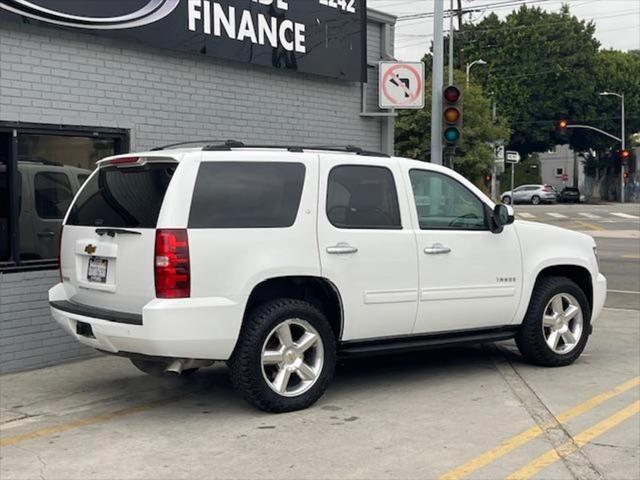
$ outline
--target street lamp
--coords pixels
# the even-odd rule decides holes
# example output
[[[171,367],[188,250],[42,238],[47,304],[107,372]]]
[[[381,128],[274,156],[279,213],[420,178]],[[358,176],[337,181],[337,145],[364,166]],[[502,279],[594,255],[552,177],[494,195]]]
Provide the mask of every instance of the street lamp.
[[[619,93],[605,91],[598,94],[601,96],[615,96],[621,99],[621,149],[623,152],[626,148],[625,135],[625,110],[624,93],[621,94]],[[620,185],[621,189],[620,199],[621,197],[621,203],[624,203],[624,164],[621,159]]]
[[[466,86],[470,85],[469,84],[470,76],[470,68],[476,64],[481,65],[485,65],[488,63],[482,59],[478,59],[466,65]]]

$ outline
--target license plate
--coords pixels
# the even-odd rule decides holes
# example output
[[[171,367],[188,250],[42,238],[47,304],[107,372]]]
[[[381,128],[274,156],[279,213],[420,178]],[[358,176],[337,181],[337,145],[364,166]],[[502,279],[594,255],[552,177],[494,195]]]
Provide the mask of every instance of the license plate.
[[[87,279],[91,282],[102,283],[106,283],[107,275],[108,264],[108,260],[104,258],[96,257],[90,257],[88,264]]]

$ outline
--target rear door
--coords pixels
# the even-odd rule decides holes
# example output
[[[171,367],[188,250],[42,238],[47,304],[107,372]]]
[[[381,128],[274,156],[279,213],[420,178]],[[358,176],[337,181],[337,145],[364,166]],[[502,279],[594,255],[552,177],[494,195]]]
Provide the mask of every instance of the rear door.
[[[155,297],[154,267],[155,229],[166,192],[178,165],[174,160],[142,161],[102,167],[96,170],[83,186],[68,213],[64,224],[61,248],[61,265],[63,280],[71,291],[70,300],[77,303],[113,310],[131,313],[140,313],[143,306]]]
[[[406,195],[399,195],[403,190],[398,167],[382,159],[351,157],[327,154],[321,155],[318,212],[318,240],[322,274],[336,286],[341,295],[345,320],[342,340],[362,339],[410,334],[416,315],[418,292],[418,273],[415,235],[411,228]]]

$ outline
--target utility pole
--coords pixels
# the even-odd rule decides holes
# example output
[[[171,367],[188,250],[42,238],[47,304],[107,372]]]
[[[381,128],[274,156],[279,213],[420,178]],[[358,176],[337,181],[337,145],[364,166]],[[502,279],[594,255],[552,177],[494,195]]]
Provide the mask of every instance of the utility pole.
[[[442,103],[444,63],[443,26],[443,0],[435,0],[434,5],[433,43],[432,86],[431,133],[431,162],[435,164],[442,165],[442,158],[443,152],[442,143]]]
[[[459,68],[461,69],[465,66],[464,45],[464,32],[463,19],[462,0],[457,0],[457,9],[458,25],[460,42],[459,57]],[[435,4],[439,2],[436,0]]]
[[[497,167],[495,157],[494,159],[492,170],[491,187],[491,198],[496,201],[497,198]],[[491,92],[492,94],[492,124],[495,125],[497,120],[496,115],[496,103],[495,92]],[[495,156],[496,148],[496,144],[494,142],[493,146],[494,154],[494,158]]]
[[[448,76],[448,85],[453,85],[454,81],[454,69],[453,65],[454,51],[454,19],[453,21],[454,0],[450,0],[449,19],[449,41]],[[451,147],[447,146],[445,150],[447,160],[447,164],[452,170],[454,169],[455,147]]]
[[[453,85],[454,81],[453,75],[454,73],[453,63],[454,53],[454,17],[453,13],[454,9],[454,0],[450,0],[450,4],[449,17],[450,21],[449,26],[449,61],[448,65],[449,71],[448,85]]]

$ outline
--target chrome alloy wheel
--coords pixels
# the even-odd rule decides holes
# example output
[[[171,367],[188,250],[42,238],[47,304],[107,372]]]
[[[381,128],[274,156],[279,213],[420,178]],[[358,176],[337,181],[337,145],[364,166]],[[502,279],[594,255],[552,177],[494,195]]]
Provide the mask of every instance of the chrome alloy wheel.
[[[263,345],[261,356],[261,366],[264,379],[272,390],[281,396],[292,397],[299,396],[310,389],[317,381],[322,371],[324,360],[324,349],[321,336],[311,324],[301,319],[287,319],[275,327],[268,335]]]
[[[546,343],[553,352],[559,354],[566,354],[573,350],[579,342],[583,333],[583,314],[579,302],[572,295],[565,293],[561,293],[552,297],[545,309],[543,317],[543,332]]]

